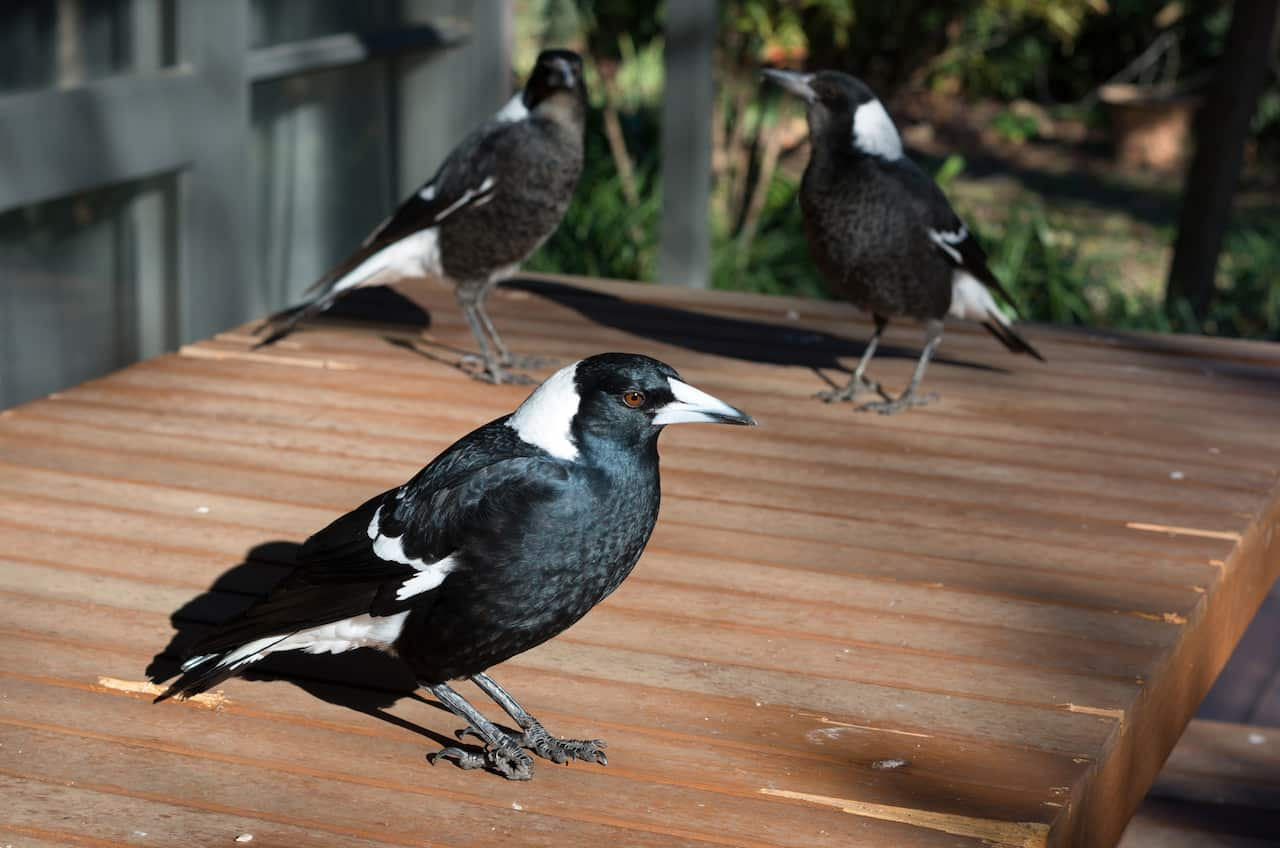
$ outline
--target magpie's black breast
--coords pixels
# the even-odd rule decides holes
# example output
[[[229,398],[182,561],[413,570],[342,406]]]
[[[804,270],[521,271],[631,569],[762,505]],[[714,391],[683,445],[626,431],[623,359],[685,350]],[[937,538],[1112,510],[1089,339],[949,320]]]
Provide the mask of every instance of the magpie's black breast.
[[[395,649],[425,684],[473,675],[546,641],[566,629],[617,588],[636,563],[656,522],[660,495],[656,455],[612,463],[607,469],[573,464],[568,480],[544,497],[531,499],[503,516],[494,516],[488,530],[469,541],[461,555],[463,564],[442,582],[429,609],[412,612]]]
[[[891,177],[874,158],[822,160],[816,150],[803,178],[800,196],[810,253],[832,294],[867,310],[888,317],[909,317],[921,320],[943,317],[950,305],[952,270],[929,239],[924,209],[920,202]]]

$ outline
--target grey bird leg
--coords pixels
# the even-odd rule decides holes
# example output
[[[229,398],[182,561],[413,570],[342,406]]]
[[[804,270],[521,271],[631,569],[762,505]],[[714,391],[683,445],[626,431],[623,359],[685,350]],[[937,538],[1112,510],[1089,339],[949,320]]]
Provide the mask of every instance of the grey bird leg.
[[[864,373],[878,346],[882,333],[889,321],[886,317],[877,314],[873,316],[875,324],[875,330],[862,355],[848,384],[842,389],[834,389],[817,392],[815,396],[828,403],[840,401],[854,401],[862,391],[873,391],[888,402],[889,398],[883,391],[878,382],[865,379]]]
[[[466,319],[480,351],[478,356],[470,355],[463,358],[463,364],[479,364],[479,369],[473,372],[471,376],[483,381],[495,383],[531,384],[533,380],[527,376],[506,371],[503,367],[504,348],[498,339],[499,353],[495,353],[490,344],[486,328],[492,329],[492,324],[483,308],[484,299],[489,285],[484,282],[463,281],[456,284],[456,297]]]
[[[943,331],[943,322],[934,318],[926,323],[926,342],[907,388],[898,398],[890,401],[868,403],[858,408],[862,410],[873,410],[885,414],[892,414],[914,406],[921,406],[936,400],[938,396],[935,392],[919,396],[914,395],[917,389],[929,362],[941,339]]]
[[[514,740],[522,746],[533,751],[541,757],[557,763],[565,763],[575,760],[580,760],[607,765],[607,758],[603,750],[608,746],[603,740],[565,740],[554,737],[507,692],[495,681],[484,672],[471,676],[472,681],[498,704],[518,725],[525,732]],[[460,737],[473,731],[469,728],[459,732]]]
[[[453,713],[468,722],[468,730],[485,742],[485,749],[482,754],[456,747],[447,747],[427,757],[432,764],[442,758],[455,760],[462,769],[487,768],[511,780],[527,780],[532,778],[533,759],[522,751],[518,742],[487,719],[467,701],[445,683],[425,686],[429,691]]]
[[[510,353],[506,347],[484,306],[488,291],[492,284],[487,284],[479,300],[477,313],[482,325],[493,343],[497,351],[499,363],[504,366],[520,368],[539,368],[550,364],[550,360],[541,357],[531,356],[517,356]]]

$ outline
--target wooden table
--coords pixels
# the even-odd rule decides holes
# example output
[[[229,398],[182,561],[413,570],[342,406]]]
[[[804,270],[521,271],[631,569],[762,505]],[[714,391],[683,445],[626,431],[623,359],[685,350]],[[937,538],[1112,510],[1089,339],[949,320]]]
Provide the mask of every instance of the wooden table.
[[[150,704],[143,672],[178,628],[223,617],[283,573],[297,541],[373,493],[401,482],[455,438],[516,406],[529,389],[480,385],[435,360],[471,343],[449,291],[424,285],[413,294],[430,312],[430,327],[331,320],[264,351],[250,352],[244,328],[2,414],[0,433],[0,845],[228,845],[251,833],[253,846],[390,845],[1108,846],[1115,840],[1280,568],[1280,348],[1274,345],[1029,328],[1049,365],[1008,355],[978,329],[950,328],[926,382],[942,402],[895,418],[857,413],[810,399],[856,357],[870,326],[847,306],[616,283],[542,280],[496,293],[491,310],[515,350],[568,360],[612,348],[650,353],[675,365],[689,381],[756,414],[759,429],[675,428],[662,438],[665,499],[657,531],[632,579],[574,629],[494,673],[557,733],[609,739],[609,767],[539,765],[528,784],[423,761],[460,722],[417,698],[392,660],[302,658],[271,681],[232,680],[205,702]],[[918,328],[894,324],[873,370],[893,390],[905,384],[921,340]]]

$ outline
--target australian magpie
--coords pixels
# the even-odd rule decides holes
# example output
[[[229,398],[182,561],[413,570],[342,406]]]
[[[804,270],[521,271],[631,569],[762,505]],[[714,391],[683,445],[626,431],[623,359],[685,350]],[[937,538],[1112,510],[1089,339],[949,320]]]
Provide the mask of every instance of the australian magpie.
[[[291,333],[300,322],[322,313],[353,288],[390,284],[414,277],[444,277],[454,282],[457,299],[479,348],[481,365],[475,376],[494,382],[524,382],[504,369],[520,363],[507,350],[485,310],[485,298],[495,283],[508,276],[552,234],[568,207],[582,169],[586,94],[581,57],[567,49],[541,52],[525,86],[494,117],[467,136],[446,159],[435,175],[407,199],[365,239],[362,246],[314,283],[307,301],[271,316],[257,331],[268,335],[257,346],[268,345]]]
[[[465,730],[485,742],[483,753],[450,746],[431,756],[455,759],[463,768],[486,767],[512,779],[529,779],[533,762],[522,748],[559,763],[580,759],[606,764],[603,741],[565,741],[552,736],[485,672],[490,667],[534,647],[569,627],[619,586],[639,558],[657,519],[660,497],[657,440],[665,425],[684,422],[755,424],[748,415],[684,382],[671,366],[641,355],[611,353],[586,358],[559,370],[531,394],[515,412],[484,425],[453,444],[404,485],[374,497],[308,539],[299,552],[297,569],[260,601],[195,644],[178,678],[159,699],[198,694],[275,652],[337,653],[366,646],[400,656],[430,693],[469,725]],[[468,677],[506,711],[523,732],[514,737],[491,723],[447,683]]]
[[[762,74],[806,102],[811,144],[810,158],[801,183],[800,200],[811,256],[833,293],[872,313],[876,328],[846,388],[819,394],[826,401],[855,400],[863,389],[879,393],[884,400],[859,407],[889,413],[929,402],[937,395],[916,395],[916,389],[942,336],[944,317],[978,321],[1011,351],[1043,358],[1013,327],[992,296],[992,290],[1012,306],[1012,300],[987,265],[986,256],[934,181],[904,155],[900,135],[883,105],[861,80],[833,70],[806,74],[769,69]],[[906,391],[892,400],[864,373],[890,317],[909,317],[925,322],[927,340]]]

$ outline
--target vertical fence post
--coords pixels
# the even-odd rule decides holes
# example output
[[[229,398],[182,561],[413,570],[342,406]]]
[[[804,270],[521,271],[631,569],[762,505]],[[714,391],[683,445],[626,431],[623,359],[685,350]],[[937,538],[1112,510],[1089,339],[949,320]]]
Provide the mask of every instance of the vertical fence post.
[[[246,69],[249,17],[249,0],[213,4],[197,0],[181,0],[178,4],[178,53],[180,60],[192,66],[200,81],[201,122],[190,167],[181,175],[179,193],[179,218],[180,266],[177,311],[180,343],[205,337],[264,311],[266,302],[260,281],[253,278],[249,170],[249,90]]]
[[[713,97],[712,62],[717,22],[716,0],[682,0],[666,4],[664,69],[665,73],[662,114],[661,147],[662,209],[658,265],[659,281],[697,288],[708,288],[711,256],[711,233],[709,216],[711,181],[711,136]]]

